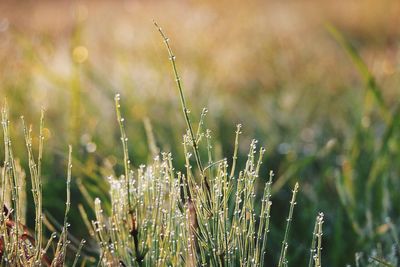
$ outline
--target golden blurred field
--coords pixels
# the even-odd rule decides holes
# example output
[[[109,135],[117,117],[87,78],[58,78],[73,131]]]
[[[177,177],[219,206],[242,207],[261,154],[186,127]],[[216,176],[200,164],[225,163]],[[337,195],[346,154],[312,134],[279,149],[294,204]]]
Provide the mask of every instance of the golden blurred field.
[[[274,126],[274,120],[283,120],[275,115],[297,114],[301,117],[312,116],[301,108],[305,105],[319,110],[317,118],[325,120],[334,113],[346,115],[348,111],[342,102],[343,95],[362,95],[362,80],[348,58],[325,29],[325,23],[331,23],[351,39],[383,89],[387,100],[391,103],[398,97],[399,62],[398,47],[400,4],[396,1],[293,1],[283,3],[278,1],[252,1],[246,4],[240,1],[206,1],[200,2],[180,1],[122,1],[118,4],[105,1],[45,1],[38,3],[33,1],[19,2],[6,1],[1,3],[1,97],[16,98],[25,107],[29,114],[44,106],[73,131],[93,133],[110,124],[112,95],[120,91],[130,102],[130,116],[140,120],[146,116],[154,120],[161,118],[167,108],[176,107],[178,102],[169,69],[167,57],[157,32],[152,23],[153,19],[159,22],[169,35],[176,52],[186,91],[197,115],[204,105],[216,116],[223,116],[231,124],[247,121],[246,126],[263,129]],[[178,115],[170,115],[162,120],[175,121]],[[95,114],[89,121],[84,118],[89,113]],[[108,124],[99,125],[106,119]],[[339,121],[336,126],[341,131]],[[276,106],[270,106],[276,100]]]

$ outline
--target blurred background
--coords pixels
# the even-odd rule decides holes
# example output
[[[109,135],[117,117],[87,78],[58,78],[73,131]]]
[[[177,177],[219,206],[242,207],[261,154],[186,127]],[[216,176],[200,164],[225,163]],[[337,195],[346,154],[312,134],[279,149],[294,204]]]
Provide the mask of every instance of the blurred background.
[[[183,169],[182,135],[186,129],[165,46],[153,23],[153,19],[159,23],[170,38],[184,86],[193,121],[197,122],[204,106],[208,108],[206,124],[211,131],[218,157],[232,157],[235,126],[241,122],[243,129],[239,151],[239,165],[244,164],[251,139],[256,138],[267,151],[261,178],[265,180],[270,169],[276,173],[272,209],[272,228],[268,256],[270,263],[276,263],[292,188],[296,180],[300,182],[301,190],[296,208],[289,249],[289,265],[304,266],[307,261],[315,217],[319,211],[325,212],[323,261],[328,267],[354,263],[357,251],[374,251],[377,246],[389,252],[393,241],[387,217],[395,224],[399,222],[399,185],[400,135],[399,131],[400,61],[400,2],[395,0],[299,1],[138,1],[0,1],[0,100],[7,100],[10,110],[15,153],[27,172],[27,159],[20,116],[33,125],[35,145],[37,141],[41,106],[46,109],[44,167],[44,209],[60,222],[64,213],[67,145],[72,143],[74,150],[73,210],[70,217],[72,234],[77,237],[88,236],[76,207],[80,202],[90,211],[90,198],[100,197],[106,201],[108,186],[105,178],[108,168],[122,173],[122,152],[114,105],[114,93],[121,93],[121,107],[125,118],[131,159],[136,167],[149,161],[150,156],[144,123],[146,117],[151,123],[157,144],[164,151],[172,151],[176,168]],[[28,211],[28,225],[33,226],[34,213],[31,207]]]

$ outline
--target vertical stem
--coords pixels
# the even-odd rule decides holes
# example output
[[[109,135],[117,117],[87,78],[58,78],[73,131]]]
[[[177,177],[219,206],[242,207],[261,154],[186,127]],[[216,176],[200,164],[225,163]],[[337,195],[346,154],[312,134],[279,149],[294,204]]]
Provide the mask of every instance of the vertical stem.
[[[198,146],[190,120],[189,116],[189,112],[186,103],[180,78],[177,70],[176,63],[176,58],[171,48],[169,43],[169,39],[164,33],[158,24],[155,21],[154,23],[157,28],[163,39],[169,54],[169,56],[173,70],[174,75],[177,86],[179,92],[182,109],[187,127],[188,128],[192,144],[197,165],[200,171],[202,177],[207,189],[209,194],[210,189],[208,181],[204,174],[204,170],[201,162],[200,157]]]
[[[37,197],[38,201],[36,209],[37,211],[37,217],[36,230],[37,234],[36,238],[37,246],[37,260],[40,260],[41,256],[42,246],[42,190],[41,171],[42,159],[43,155],[44,135],[43,133],[44,129],[44,114],[45,110],[43,108],[41,111],[40,125],[39,136],[39,152],[38,156],[37,179],[36,181],[37,185]]]
[[[281,267],[286,265],[286,253],[288,245],[288,237],[290,229],[292,219],[293,215],[294,206],[296,205],[296,197],[298,190],[299,186],[297,182],[293,191],[292,198],[290,204],[290,208],[285,231],[284,238],[282,242],[282,244],[279,262],[277,267]]]
[[[124,118],[122,118],[120,110],[120,96],[118,93],[115,97],[115,101],[117,117],[118,123],[120,128],[121,140],[123,147],[124,160],[125,182],[127,192],[128,206],[128,210],[131,215],[133,212],[133,208],[131,199],[130,180],[129,182],[130,170],[130,162],[128,150],[128,139],[125,132],[124,123]]]
[[[241,124],[239,124],[238,123],[236,132],[235,141],[234,154],[232,160],[232,166],[230,176],[230,178],[233,178],[235,171],[236,164],[237,160],[238,147],[239,143],[239,136],[241,132],[240,133],[241,128]]]

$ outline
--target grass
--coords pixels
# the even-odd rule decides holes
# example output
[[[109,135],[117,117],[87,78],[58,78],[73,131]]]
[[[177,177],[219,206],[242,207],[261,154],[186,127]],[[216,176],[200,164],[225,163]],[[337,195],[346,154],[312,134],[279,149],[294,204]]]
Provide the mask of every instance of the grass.
[[[245,169],[239,172],[238,176],[230,174],[227,160],[213,162],[205,169],[210,186],[209,192],[201,176],[198,172],[197,179],[191,164],[189,151],[187,155],[186,174],[179,172],[175,174],[170,153],[163,153],[155,158],[153,163],[148,166],[143,166],[130,176],[136,179],[130,179],[130,194],[123,175],[119,178],[109,177],[112,212],[108,217],[103,214],[99,199],[95,200],[96,219],[91,230],[101,246],[101,259],[104,266],[114,265],[119,263],[124,266],[216,266],[264,266],[270,217],[272,172],[261,199],[261,210],[257,211],[255,185],[257,181],[264,150],[261,148],[257,153],[256,142],[252,141]],[[287,264],[286,257],[289,229],[292,218],[298,186],[296,184],[291,202],[286,231],[282,245],[282,254],[279,266]],[[190,134],[186,134],[184,143],[185,151],[191,146]],[[128,194],[132,195],[133,209],[130,213]],[[129,162],[125,161],[126,169],[130,169]],[[240,131],[240,127],[236,135],[237,141]],[[121,136],[126,136],[122,129]]]
[[[267,249],[271,203],[272,171],[265,186],[260,209],[256,203],[259,197],[255,189],[265,150],[261,148],[257,151],[257,142],[252,140],[245,169],[236,174],[235,170],[241,125],[237,126],[232,167],[229,171],[227,159],[213,161],[209,131],[199,127],[195,141],[190,131],[184,136],[184,148],[186,156],[186,174],[174,170],[171,153],[160,153],[149,166],[142,166],[135,172],[131,168],[127,147],[128,140],[124,128],[124,120],[121,116],[119,94],[115,100],[124,154],[124,174],[119,178],[107,177],[110,184],[111,216],[105,216],[99,198],[95,200],[94,205],[96,217],[89,229],[98,242],[100,253],[99,264],[106,266],[230,266],[234,265],[247,266],[264,266]],[[44,110],[41,115],[39,137],[39,154],[36,161],[32,151],[31,127],[28,129],[22,117],[35,209],[35,228],[34,235],[30,235],[29,230],[23,224],[21,210],[26,203],[20,203],[21,167],[17,168],[11,144],[9,131],[8,108],[4,107],[2,113],[2,119],[4,142],[6,146],[4,166],[9,166],[2,169],[2,205],[4,209],[1,220],[1,264],[11,264],[15,266],[59,266],[65,264],[68,244],[68,215],[70,208],[70,190],[72,167],[72,147],[69,147],[67,174],[67,195],[64,220],[54,251],[48,251],[57,234],[48,238],[46,247],[42,248],[43,234],[42,191],[41,171],[44,141],[43,135],[44,123]],[[197,176],[191,165],[189,147],[196,151],[203,137],[207,138],[208,166],[203,169],[198,166]],[[298,190],[297,183],[293,192],[278,266],[287,266],[288,237]],[[322,216],[318,215],[314,236],[318,241],[318,246],[313,239],[312,251],[316,266],[320,266],[320,256],[322,229]],[[79,254],[85,242],[83,239],[79,245],[73,267],[77,264]],[[183,111],[188,111],[183,103]],[[201,163],[200,155],[196,162]],[[53,255],[51,261],[48,254]]]
[[[8,109],[6,104],[2,111],[2,124],[5,149],[5,158],[2,170],[1,181],[2,194],[0,203],[3,209],[1,214],[0,247],[1,265],[24,266],[58,266],[65,262],[66,250],[69,243],[67,239],[69,225],[67,219],[70,206],[71,158],[71,146],[69,150],[69,161],[67,179],[67,198],[63,228],[61,233],[58,238],[57,247],[51,260],[47,254],[50,246],[57,235],[55,233],[48,238],[47,244],[43,247],[43,241],[44,237],[43,232],[42,195],[41,166],[43,147],[43,137],[44,115],[43,110],[40,122],[39,149],[39,154],[36,162],[32,152],[31,128],[28,130],[22,117],[25,139],[29,161],[29,166],[32,188],[32,194],[35,206],[35,227],[33,236],[25,225],[25,214],[27,202],[27,198],[20,197],[24,193],[26,182],[24,173],[15,160],[10,135],[10,123],[8,117]]]
[[[385,43],[383,32],[373,32],[378,42],[368,38],[369,26],[359,25],[364,31],[352,31],[345,22],[339,23],[341,32],[333,27],[317,38],[315,29],[305,32],[298,29],[287,34],[285,28],[276,33],[264,25],[257,12],[250,12],[258,24],[241,25],[221,31],[221,22],[203,30],[209,38],[190,39],[202,27],[194,25],[187,34],[185,29],[168,25],[184,67],[177,81],[178,97],[170,91],[170,78],[165,74],[167,65],[159,59],[161,43],[153,36],[139,37],[142,32],[155,32],[143,27],[134,34],[144,44],[130,43],[131,49],[125,49],[111,38],[101,47],[89,21],[74,24],[70,36],[64,36],[70,43],[66,53],[49,33],[38,33],[39,43],[31,42],[29,33],[12,27],[5,35],[12,40],[12,50],[8,50],[2,70],[0,94],[8,97],[11,108],[8,115],[13,123],[7,134],[12,142],[13,169],[3,169],[2,195],[12,216],[2,218],[4,235],[17,220],[22,224],[8,239],[23,235],[26,228],[31,231],[25,238],[37,241],[30,253],[37,261],[43,248],[51,262],[56,253],[63,254],[66,238],[71,241],[66,258],[68,264],[96,265],[98,260],[138,264],[135,257],[151,263],[155,258],[166,259],[150,231],[137,228],[149,220],[157,220],[157,233],[164,234],[162,217],[171,218],[156,209],[136,209],[141,199],[149,206],[156,201],[157,191],[165,195],[165,211],[175,210],[186,224],[189,217],[208,224],[182,234],[194,234],[192,243],[186,240],[186,245],[196,249],[191,255],[186,251],[185,261],[218,264],[241,259],[257,258],[268,266],[285,264],[299,266],[341,266],[348,264],[359,266],[398,266],[398,200],[399,120],[397,71],[391,72],[385,64],[391,62],[396,66],[396,57],[382,57],[383,51],[396,51],[395,46]],[[262,161],[267,158],[268,168],[261,166],[256,177],[248,173],[248,147],[253,137],[267,146]],[[73,169],[70,186],[69,234],[63,234],[65,209],[65,164],[69,161],[64,149],[69,142],[74,148],[71,158]],[[32,134],[29,126],[17,122],[21,113],[28,122],[41,117],[40,106],[50,98],[46,114],[46,126],[41,120],[38,135]],[[238,191],[242,202],[249,196],[244,209],[257,217],[251,222],[233,216]],[[174,174],[180,193],[171,201],[163,178],[174,179],[163,173],[162,168]],[[233,240],[223,230],[236,224],[255,236],[253,241],[244,235]],[[122,232],[128,237],[112,236],[112,223],[127,211]],[[118,87],[124,97],[118,109],[117,125],[112,111],[114,91]],[[275,170],[274,183],[269,184],[273,207],[262,201],[269,181],[269,169]],[[143,195],[139,200],[127,193],[127,200],[120,197],[113,186],[122,187],[128,192],[139,190]],[[64,53],[68,57],[60,59],[72,72],[60,72],[52,60]],[[242,253],[226,256],[220,254],[235,243],[245,248]],[[297,181],[302,186],[296,197],[299,205],[291,211],[289,203]],[[246,126],[246,131],[234,137],[232,124],[240,121]],[[110,238],[118,244],[129,241],[122,252],[108,247]],[[68,64],[69,49],[73,51],[89,51],[88,57],[77,59],[74,52]],[[221,224],[213,215],[219,212],[233,219]],[[99,240],[94,227],[100,227],[103,234],[101,243],[92,241],[91,234]],[[178,77],[173,53],[169,50],[174,76]],[[3,160],[11,164],[7,140]],[[294,42],[299,34],[310,38],[310,42]],[[198,103],[207,103],[211,112],[202,111]],[[272,35],[270,42],[259,33],[268,31]],[[318,211],[324,211],[324,217],[312,222]],[[224,36],[224,45],[214,43],[218,36]],[[138,178],[146,182],[145,189],[138,186]],[[324,225],[324,240],[319,233],[319,225]],[[101,62],[105,53],[113,62]],[[252,7],[242,7],[240,11],[246,14]],[[184,100],[182,78],[185,82],[185,95],[189,101]],[[154,189],[148,179],[153,180],[159,188]],[[16,247],[8,246],[7,251],[12,254]],[[259,42],[250,45],[248,41],[257,38]],[[213,186],[224,192],[220,197]],[[247,184],[239,179],[255,180]],[[79,237],[88,239],[84,246]],[[252,164],[257,166],[259,153]],[[14,71],[12,63],[18,66],[18,72]],[[176,111],[182,106],[183,116]],[[78,226],[87,225],[89,232]],[[115,144],[122,141],[122,150]],[[171,247],[167,241],[160,246]],[[57,251],[58,238],[62,243]],[[80,249],[81,257],[74,257]],[[247,252],[258,247],[253,254]],[[293,217],[294,223],[286,223]]]
[[[267,249],[271,203],[271,191],[273,172],[270,173],[269,180],[265,185],[260,208],[256,204],[258,197],[255,189],[265,150],[262,148],[257,151],[256,140],[252,140],[245,169],[236,174],[235,170],[241,125],[237,125],[234,154],[230,171],[227,159],[213,160],[210,130],[204,128],[204,112],[195,137],[176,65],[175,57],[169,45],[169,40],[159,26],[155,24],[167,47],[181,100],[183,114],[186,121],[187,131],[183,138],[183,142],[186,159],[186,174],[181,172],[175,173],[171,153],[162,153],[154,158],[154,162],[147,167],[143,165],[135,173],[131,169],[124,123],[120,109],[120,96],[116,95],[117,119],[119,123],[124,154],[124,166],[125,174],[119,178],[109,177],[111,201],[111,216],[105,216],[99,199],[95,199],[95,209],[96,219],[89,230],[94,234],[100,246],[101,253],[100,260],[104,266],[116,265],[129,266],[264,266]],[[289,232],[299,185],[296,183],[293,193],[278,266],[288,266],[287,256]],[[321,256],[322,218],[320,214],[317,218],[315,236],[318,240],[318,245],[312,244],[311,258],[315,259],[315,266],[320,266]],[[199,151],[200,144],[205,137],[207,141],[205,145],[208,151],[208,166],[204,168]],[[195,156],[197,171],[192,169],[190,149]],[[314,266],[312,259],[309,265]]]
[[[187,125],[187,132],[183,138],[186,173],[174,171],[171,153],[156,154],[154,160],[148,167],[142,165],[137,171],[132,169],[128,151],[128,140],[120,107],[120,95],[115,96],[115,102],[123,150],[124,174],[117,178],[110,176],[108,180],[110,184],[111,212],[109,216],[105,215],[98,197],[94,202],[95,221],[86,224],[99,245],[99,265],[112,266],[264,266],[267,252],[267,239],[270,225],[271,195],[273,172],[271,171],[261,199],[256,190],[265,149],[257,149],[257,141],[252,141],[244,169],[236,173],[237,155],[241,125],[237,126],[233,159],[230,170],[227,159],[216,159],[213,151],[210,130],[204,128],[204,111],[195,136],[177,70],[175,59],[166,37],[160,27],[156,25],[167,46],[181,99],[182,109]],[[67,249],[70,243],[68,233],[68,216],[71,205],[72,147],[69,147],[67,170],[67,191],[64,218],[60,235],[52,251],[48,251],[56,237],[56,233],[47,239],[47,245],[43,248],[42,180],[41,176],[44,140],[44,111],[42,110],[40,122],[38,156],[36,160],[32,150],[32,129],[27,127],[23,118],[22,120],[28,158],[35,212],[35,227],[33,236],[23,224],[21,209],[28,202],[21,203],[21,174],[17,172],[9,131],[8,107],[4,106],[2,113],[2,120],[5,149],[5,160],[2,175],[2,198],[1,203],[4,208],[1,219],[1,264],[11,264],[15,266],[60,266],[66,263]],[[279,259],[278,266],[287,266],[290,227],[292,222],[297,193],[299,187],[296,182],[293,192]],[[321,266],[322,215],[318,215],[312,245],[310,266]],[[208,165],[204,168],[200,155],[199,148],[204,142],[208,153]],[[81,240],[72,266],[77,265],[79,255],[85,242]],[[195,155],[197,170],[191,167],[191,152]],[[81,212],[86,222],[88,217],[85,211],[82,207]],[[11,192],[6,200],[7,190]],[[260,199],[261,205],[256,204]]]

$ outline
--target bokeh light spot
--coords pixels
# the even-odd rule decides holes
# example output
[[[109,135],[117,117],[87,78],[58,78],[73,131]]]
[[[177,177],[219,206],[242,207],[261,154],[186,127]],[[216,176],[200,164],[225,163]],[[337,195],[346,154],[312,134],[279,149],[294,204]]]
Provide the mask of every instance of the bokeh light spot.
[[[74,48],[73,51],[72,55],[74,62],[79,63],[84,63],[88,58],[88,49],[84,46],[78,46]]]

